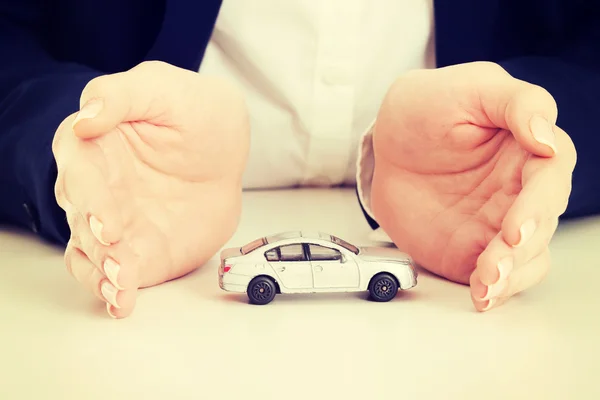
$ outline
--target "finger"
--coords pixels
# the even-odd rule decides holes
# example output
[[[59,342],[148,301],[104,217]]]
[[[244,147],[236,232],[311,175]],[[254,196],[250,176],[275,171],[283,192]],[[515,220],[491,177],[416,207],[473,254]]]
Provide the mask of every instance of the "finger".
[[[111,303],[107,303],[107,312],[114,318],[118,318],[118,319],[127,317],[131,315],[135,307],[137,298],[137,290],[131,290],[127,291],[120,291],[118,297],[118,302],[121,306],[117,308],[113,305]]]
[[[77,247],[82,250],[96,268],[100,270],[118,290],[135,292],[139,286],[138,273],[138,258],[134,256],[130,249],[127,245],[120,243],[114,244],[110,246],[105,246],[98,242],[92,231],[83,216],[79,213],[68,213],[67,218],[72,234],[72,240]]]
[[[136,304],[137,291],[139,286],[139,267],[137,258],[133,255],[128,246],[119,243],[106,247],[97,242],[82,215],[77,213],[72,213],[67,216],[72,233],[71,246],[77,250],[86,261],[80,268],[77,275],[83,277],[87,274],[94,274],[88,279],[78,279],[98,296],[107,301],[107,311],[113,318],[122,318],[131,314]],[[97,271],[92,273],[89,269],[94,267]]]
[[[487,300],[482,299],[478,294],[485,290],[482,286],[484,286],[479,278],[479,271],[475,270],[471,277],[471,297],[475,308],[479,311],[487,311],[503,304],[511,297],[538,284],[544,279],[548,272],[551,264],[551,258],[549,250],[546,250],[526,264],[515,270],[511,273],[503,290],[494,298]]]
[[[108,276],[103,267],[105,261],[108,257],[108,251],[109,247],[100,243],[93,234],[84,216],[78,212],[69,212],[67,215],[67,219],[71,232],[71,241],[76,248],[83,252],[88,259],[104,276]],[[115,277],[109,277],[115,286],[120,287],[118,281],[113,281]]]
[[[89,221],[90,226],[100,242],[106,245],[117,242],[121,237],[123,230],[123,222],[116,203],[109,190],[107,180],[101,171],[109,170],[104,157],[96,143],[84,141],[76,137],[68,127],[72,116],[64,120],[59,127],[53,139],[52,148],[57,166],[57,177],[54,188],[57,203],[66,213],[75,212],[74,208],[83,213]]]
[[[546,159],[533,156],[525,163],[522,174],[522,189],[508,211],[502,223],[502,231],[506,242],[514,246],[518,246],[526,242],[533,234],[536,229],[536,225],[542,221],[548,219],[555,221],[565,212],[571,192],[572,176],[575,164],[575,151],[571,141],[565,133],[561,132],[558,136],[560,142],[565,150],[552,159]]]
[[[73,158],[71,162],[60,171],[57,186],[57,198],[61,196],[61,202],[70,205],[85,217],[87,223],[98,241],[104,245],[118,242],[121,238],[123,233],[123,221],[115,200],[109,190],[107,181],[100,169],[92,160],[83,160],[79,158]],[[85,146],[93,146],[93,143],[84,143]]]
[[[153,120],[162,117],[167,104],[175,104],[188,88],[181,86],[193,79],[201,79],[198,74],[157,61],[143,63],[127,71],[97,77],[88,82],[80,97],[80,109],[72,125],[76,135],[82,138],[92,138],[97,137],[113,129],[123,122]]]
[[[539,86],[514,78],[499,65],[492,63],[483,62],[481,63],[473,63],[473,73],[469,78],[477,80],[478,93],[481,104],[486,115],[495,126],[511,131],[521,146],[533,154],[546,157],[553,156],[557,151],[557,146],[555,138],[555,129],[558,113],[556,101],[547,90]]]
[[[103,281],[107,281],[106,277],[101,273],[80,248],[78,248],[75,241],[69,241],[65,253],[65,262],[67,269],[75,279],[99,299],[105,302],[106,300],[101,290],[101,285]]]
[[[537,228],[530,239],[521,246],[515,247],[508,245],[503,238],[502,232],[500,232],[491,240],[486,248],[478,258],[476,268],[479,280],[482,285],[471,289],[477,297],[483,300],[488,300],[498,296],[506,287],[512,272],[521,268],[539,255],[547,251],[549,243],[558,225],[558,220],[547,219],[541,221],[537,224]]]
[[[79,283],[94,294],[97,298],[106,303],[107,311],[112,318],[122,318],[131,314],[135,305],[136,299],[136,290],[119,291],[106,277],[90,260],[82,250],[75,246],[75,242],[70,242],[65,253],[65,261],[67,268]]]

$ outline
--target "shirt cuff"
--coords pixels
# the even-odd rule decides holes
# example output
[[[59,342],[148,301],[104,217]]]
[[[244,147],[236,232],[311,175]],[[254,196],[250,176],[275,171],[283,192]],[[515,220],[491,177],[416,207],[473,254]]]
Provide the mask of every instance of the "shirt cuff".
[[[357,184],[357,191],[360,202],[366,214],[374,221],[376,220],[371,209],[371,189],[373,178],[375,163],[373,144],[373,136],[375,129],[375,124],[376,120],[373,121],[361,137],[360,141],[356,168],[357,174],[356,180]],[[378,227],[371,232],[370,239],[379,242],[392,242],[388,235],[384,232],[382,228]]]

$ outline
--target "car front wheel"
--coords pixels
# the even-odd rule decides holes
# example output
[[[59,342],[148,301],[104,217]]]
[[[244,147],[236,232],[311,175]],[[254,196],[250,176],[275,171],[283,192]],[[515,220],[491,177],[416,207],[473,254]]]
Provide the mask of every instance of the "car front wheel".
[[[398,285],[395,278],[389,274],[385,273],[381,273],[372,278],[369,287],[370,298],[375,301],[380,302],[386,302],[392,300],[396,295],[398,291]]]
[[[270,278],[264,276],[255,278],[249,283],[247,291],[248,296],[251,304],[260,305],[265,305],[271,302],[274,298],[276,294],[276,287],[274,281]]]

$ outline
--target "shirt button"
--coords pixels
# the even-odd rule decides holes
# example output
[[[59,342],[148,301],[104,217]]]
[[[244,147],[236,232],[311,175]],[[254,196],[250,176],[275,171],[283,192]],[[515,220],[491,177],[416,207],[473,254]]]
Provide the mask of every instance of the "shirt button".
[[[25,210],[29,218],[31,231],[32,230],[35,234],[39,232],[39,226],[38,219],[33,207],[27,203],[23,203],[23,207]]]
[[[331,85],[347,85],[351,83],[352,79],[351,73],[348,69],[341,66],[330,66],[323,69],[322,79],[326,84]]]

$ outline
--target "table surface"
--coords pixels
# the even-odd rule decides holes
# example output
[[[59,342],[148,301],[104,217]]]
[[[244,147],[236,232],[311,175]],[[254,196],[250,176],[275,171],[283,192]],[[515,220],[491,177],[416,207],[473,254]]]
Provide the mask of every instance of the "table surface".
[[[64,269],[61,249],[44,244],[31,235],[4,228],[0,231],[0,399],[322,399],[600,399],[598,286],[600,271],[596,252],[600,243],[600,219],[587,219],[561,225],[551,245],[554,266],[544,282],[489,313],[475,313],[466,287],[420,272],[418,285],[387,304],[366,301],[366,294],[282,295],[266,307],[248,305],[246,296],[222,292],[218,286],[216,257],[197,271],[175,281],[141,291],[134,315],[119,321],[108,318],[104,307],[74,281]],[[327,231],[360,245],[368,245],[370,229],[361,214],[353,189],[245,192],[243,213],[239,229],[227,245],[240,245],[271,232],[302,229]]]

